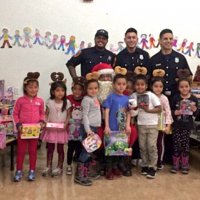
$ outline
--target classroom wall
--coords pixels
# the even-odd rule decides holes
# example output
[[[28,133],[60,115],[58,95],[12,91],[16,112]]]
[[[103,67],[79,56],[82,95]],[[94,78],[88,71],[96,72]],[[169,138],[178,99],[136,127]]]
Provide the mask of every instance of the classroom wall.
[[[198,7],[195,1],[191,0],[186,3],[182,3],[170,0],[159,3],[155,0],[148,1],[118,0],[95,0],[91,3],[85,3],[81,0],[36,0],[32,1],[28,0],[5,0],[0,8],[0,37],[2,28],[8,28],[10,37],[15,35],[15,30],[19,30],[22,37],[21,43],[23,44],[24,38],[23,27],[30,27],[32,31],[31,34],[31,42],[34,42],[35,29],[37,28],[43,37],[47,31],[51,31],[51,40],[53,34],[64,35],[67,42],[72,34],[76,39],[76,50],[77,52],[81,41],[85,41],[85,48],[89,42],[93,44],[94,36],[97,29],[103,28],[109,31],[109,43],[107,46],[108,49],[112,48],[117,54],[118,42],[123,40],[126,29],[130,27],[135,27],[138,31],[139,37],[143,34],[147,34],[147,40],[150,33],[157,40],[160,31],[165,28],[171,28],[178,39],[177,49],[180,46],[183,39],[187,39],[187,46],[194,41],[194,50],[191,56],[185,55],[193,72],[198,64],[200,64],[200,59],[195,55],[196,45],[200,40],[198,26]],[[43,45],[36,44],[31,48],[28,47],[24,48],[16,46],[9,48],[0,49],[0,80],[5,79],[6,83],[6,87],[11,86],[15,86],[15,95],[16,97],[22,94],[22,85],[23,79],[29,71],[38,71],[42,74],[39,79],[40,83],[40,90],[39,95],[46,99],[49,95],[50,74],[54,71],[60,71],[64,73],[68,81],[68,93],[70,93],[70,87],[71,81],[65,64],[72,54],[66,55],[67,46],[65,51],[49,49]],[[157,52],[159,48],[147,49],[151,55]],[[14,44],[14,38],[9,43]],[[4,41],[0,40],[0,47]]]

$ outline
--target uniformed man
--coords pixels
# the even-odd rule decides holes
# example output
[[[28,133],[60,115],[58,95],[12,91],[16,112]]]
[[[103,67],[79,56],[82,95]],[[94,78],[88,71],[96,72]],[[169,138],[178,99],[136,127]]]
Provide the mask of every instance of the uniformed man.
[[[151,72],[155,69],[160,69],[158,68],[165,70],[165,74],[164,78],[165,82],[164,87],[164,93],[170,100],[172,96],[178,92],[177,88],[177,84],[176,80],[177,76],[177,70],[182,69],[189,69],[190,72],[192,76],[192,73],[186,59],[183,55],[177,52],[172,49],[173,43],[173,32],[169,29],[165,29],[160,32],[159,41],[159,42],[161,49],[158,53],[151,57],[150,62]]]
[[[80,51],[69,60],[66,64],[66,65],[69,70],[71,77],[73,78],[77,77],[77,74],[75,68],[77,65],[81,64],[81,76],[85,77],[87,73],[91,72],[92,68],[97,64],[102,63],[107,63],[113,66],[115,58],[115,55],[110,51],[109,51],[105,48],[108,42],[108,33],[106,30],[102,29],[101,29],[96,32],[94,40],[96,46],[84,49],[83,49]]]
[[[125,36],[124,41],[126,44],[126,48],[122,50],[122,51],[118,53],[115,66],[119,66],[124,67],[129,71],[134,71],[134,69],[138,66],[143,66],[147,68],[148,70],[149,64],[149,54],[145,51],[138,47],[137,48],[138,41],[137,30],[133,28],[129,28],[125,33]]]

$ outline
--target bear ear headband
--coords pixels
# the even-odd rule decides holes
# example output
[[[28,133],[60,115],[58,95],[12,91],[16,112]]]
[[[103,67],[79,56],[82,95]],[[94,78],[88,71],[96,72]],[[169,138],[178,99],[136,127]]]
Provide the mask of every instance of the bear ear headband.
[[[189,81],[193,80],[192,79],[192,77],[189,70],[187,69],[181,69],[177,70],[177,76],[176,80],[178,81],[179,79],[184,78],[188,80]]]
[[[162,69],[157,69],[153,70],[153,74],[152,72],[153,77],[159,77],[163,78],[165,75],[165,71]]]
[[[83,86],[84,87],[85,87],[86,79],[85,78],[81,76],[82,77],[76,77],[74,78],[72,83],[72,87],[74,87],[75,84],[79,84]]]
[[[50,76],[53,82],[59,81],[63,81],[65,84],[67,80],[65,79],[64,78],[64,74],[61,72],[53,72],[53,74],[52,72]],[[51,82],[50,84],[52,84]]]
[[[26,83],[27,85],[28,81],[33,80],[37,80],[39,78],[40,74],[39,72],[28,72],[27,75],[26,79],[27,78],[24,82],[25,85]]]
[[[90,80],[93,79],[98,80],[99,76],[99,73],[97,72],[90,72],[92,73],[88,73],[86,76],[86,80]]]
[[[141,75],[139,74],[143,75],[146,75],[147,73],[147,68],[143,66],[137,66],[134,71],[134,73],[137,75]]]
[[[121,66],[116,66],[114,70],[116,74],[120,74],[125,75],[127,74],[127,69],[125,68],[119,67]]]

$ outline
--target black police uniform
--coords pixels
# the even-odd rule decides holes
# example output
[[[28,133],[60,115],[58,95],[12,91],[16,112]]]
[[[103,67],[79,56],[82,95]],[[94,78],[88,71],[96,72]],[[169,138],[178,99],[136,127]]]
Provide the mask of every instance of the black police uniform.
[[[134,69],[138,66],[145,66],[148,70],[149,64],[149,54],[145,51],[137,47],[135,51],[136,52],[130,53],[128,52],[127,48],[124,49],[120,52],[118,54],[116,58],[116,62],[115,66],[120,66],[125,68],[129,71],[134,71]]]
[[[177,70],[182,69],[187,69],[189,70],[191,75],[192,75],[192,73],[187,62],[186,58],[181,54],[173,50],[172,49],[172,53],[168,55],[163,55],[161,51],[151,57],[150,62],[151,72],[151,76],[154,69],[163,69],[165,72],[165,76],[163,77],[165,81],[164,86],[164,93],[170,100],[178,91],[176,77],[177,79]]]
[[[95,47],[90,47],[92,48],[87,48],[80,51],[69,60],[66,64],[67,68],[69,66],[75,67],[80,64],[81,64],[81,76],[85,77],[87,73],[90,73],[93,67],[97,64],[102,63],[106,63],[111,65],[112,66],[113,66],[115,58],[115,54],[114,54],[106,49],[105,49],[101,51],[99,50]]]

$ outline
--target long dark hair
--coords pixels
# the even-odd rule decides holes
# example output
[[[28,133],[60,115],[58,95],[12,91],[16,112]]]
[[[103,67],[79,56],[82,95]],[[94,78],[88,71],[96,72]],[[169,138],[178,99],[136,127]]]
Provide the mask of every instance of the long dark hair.
[[[53,99],[51,100],[55,99],[54,91],[59,87],[64,89],[64,95],[62,99],[63,101],[62,112],[64,112],[66,110],[67,102],[66,94],[67,88],[64,82],[62,81],[56,81],[51,84],[50,93],[50,99]]]

